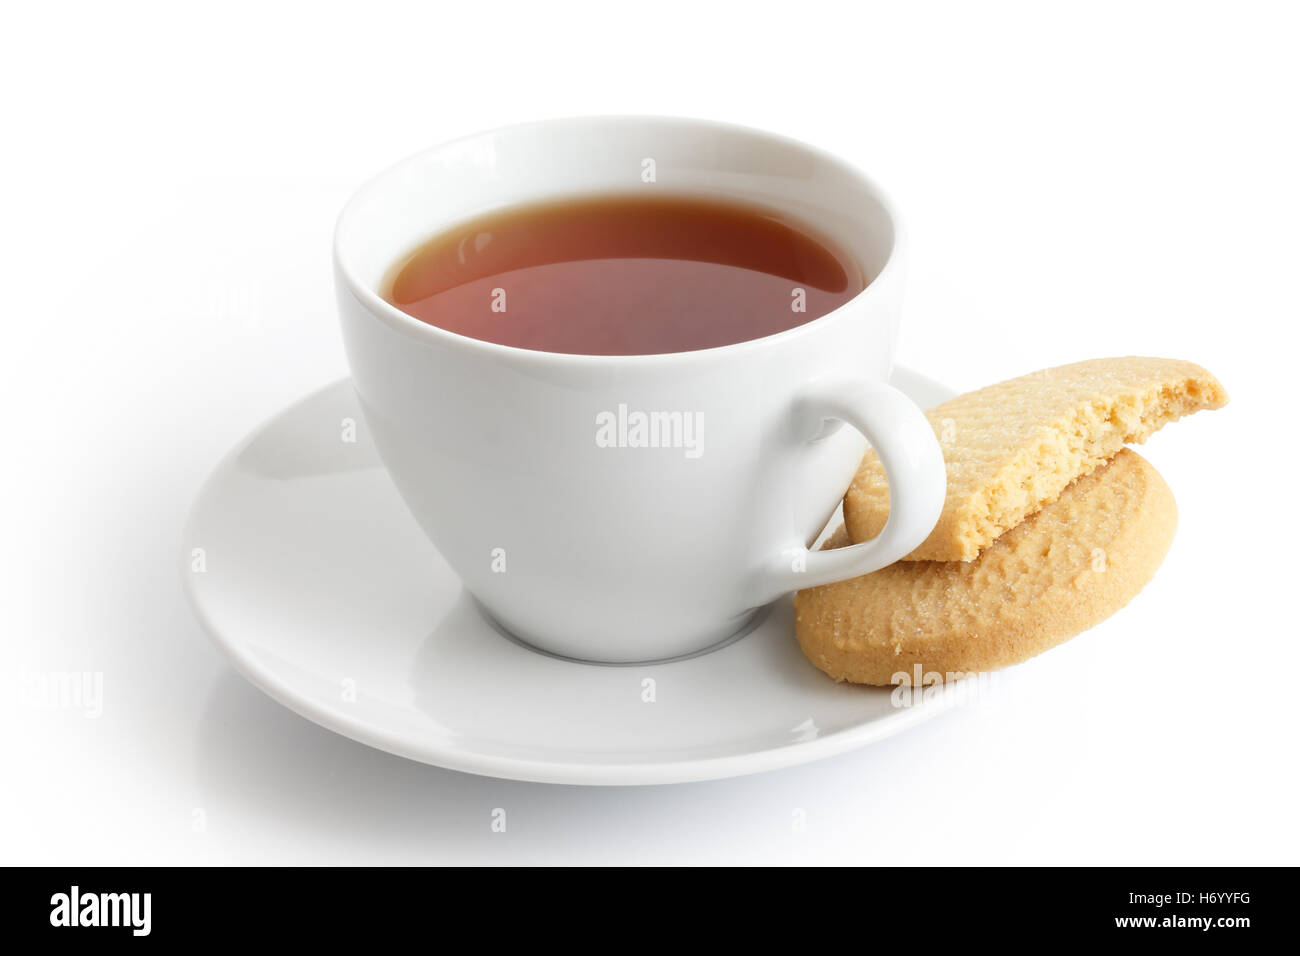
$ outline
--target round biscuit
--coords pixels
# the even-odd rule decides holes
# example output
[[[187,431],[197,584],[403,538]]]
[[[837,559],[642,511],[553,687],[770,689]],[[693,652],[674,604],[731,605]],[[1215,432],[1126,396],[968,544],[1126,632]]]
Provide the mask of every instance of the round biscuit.
[[[1158,472],[1138,454],[1125,448],[1107,464],[1074,482],[1054,501],[994,541],[972,562],[903,561],[861,577],[798,592],[795,599],[797,641],[813,664],[837,680],[889,686],[897,673],[914,674],[914,666],[947,680],[1022,662],[1092,627],[1128,603],[1154,575],[1171,543],[1178,518],[1173,495]],[[851,542],[842,527],[825,547],[839,547]]]

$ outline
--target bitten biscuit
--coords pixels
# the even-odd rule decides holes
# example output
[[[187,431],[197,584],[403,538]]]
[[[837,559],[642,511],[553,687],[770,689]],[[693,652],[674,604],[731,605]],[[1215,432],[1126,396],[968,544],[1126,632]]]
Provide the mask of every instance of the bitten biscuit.
[[[1005,534],[970,562],[901,562],[861,577],[798,592],[795,598],[796,635],[801,647],[812,663],[835,679],[887,686],[898,672],[912,673],[916,665],[945,679],[1012,665],[1036,655],[1099,623],[1130,601],[1153,576],[1171,544],[1178,516],[1172,493],[1157,471],[1134,451],[1121,450],[1113,461],[1071,484],[1056,500]],[[841,547],[851,542],[842,527],[825,547]]]
[[[970,561],[1002,534],[1056,498],[1074,480],[1093,471],[1129,443],[1139,443],[1167,423],[1199,410],[1224,406],[1227,392],[1208,371],[1190,362],[1156,358],[1129,357],[1092,360],[1050,369],[963,394],[926,412],[942,444],[948,475],[947,497],[939,522],[926,540],[903,560]],[[874,452],[867,453],[844,499],[846,528],[853,542],[867,541],[879,533],[888,516],[889,495],[884,473]]]

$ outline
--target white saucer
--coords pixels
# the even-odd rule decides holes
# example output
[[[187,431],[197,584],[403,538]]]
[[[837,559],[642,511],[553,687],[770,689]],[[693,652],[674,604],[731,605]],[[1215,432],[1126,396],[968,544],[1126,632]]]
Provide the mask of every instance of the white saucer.
[[[183,559],[191,603],[214,640],[247,678],[277,701],[326,728],[385,751],[451,769],[515,779],[572,784],[651,784],[710,779],[780,768],[844,752],[901,731],[945,708],[953,696],[945,693],[907,707],[894,707],[889,691],[832,682],[808,663],[794,641],[791,602],[780,600],[748,634],[718,649],[671,663],[622,666],[591,665],[558,659],[517,644],[488,622],[408,513],[371,445],[349,380],[325,388],[276,416],[231,453],[201,489],[185,532]],[[925,408],[952,396],[950,389],[900,368],[892,381]],[[355,421],[355,442],[343,441],[346,419]]]

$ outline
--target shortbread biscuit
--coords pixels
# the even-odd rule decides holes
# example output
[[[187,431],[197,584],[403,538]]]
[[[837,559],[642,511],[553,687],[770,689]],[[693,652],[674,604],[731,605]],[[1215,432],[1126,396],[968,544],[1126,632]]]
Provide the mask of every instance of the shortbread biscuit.
[[[1056,500],[1005,534],[970,562],[900,562],[861,577],[798,592],[795,598],[796,635],[811,662],[835,679],[886,686],[897,672],[913,673],[916,666],[945,680],[1015,664],[1036,655],[1099,623],[1130,601],[1152,577],[1170,547],[1178,516],[1172,493],[1157,471],[1134,451],[1124,449],[1111,462],[1070,485]],[[842,527],[825,547],[840,547],[851,542]]]
[[[1092,360],[1038,372],[958,396],[926,413],[942,445],[948,473],[947,499],[935,529],[905,560],[970,561],[1003,533],[1054,499],[1075,479],[1089,473],[1114,456],[1125,444],[1139,443],[1168,422],[1201,409],[1218,408],[1228,402],[1225,390],[1208,371],[1190,362],[1156,358],[1129,357]],[[853,542],[867,541],[879,533],[889,513],[889,493],[883,470],[875,453],[869,451],[846,494],[844,508],[847,529]]]

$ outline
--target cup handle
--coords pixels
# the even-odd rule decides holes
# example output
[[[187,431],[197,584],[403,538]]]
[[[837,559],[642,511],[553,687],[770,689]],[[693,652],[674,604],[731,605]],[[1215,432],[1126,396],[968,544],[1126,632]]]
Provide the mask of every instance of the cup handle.
[[[811,551],[801,545],[786,549],[768,574],[766,602],[792,590],[823,585],[875,571],[902,558],[925,540],[938,521],[946,496],[946,465],[932,426],[918,406],[897,389],[878,381],[824,383],[797,400],[794,412],[799,436],[810,441],[823,431],[826,421],[837,420],[857,429],[867,438],[883,465],[890,490],[890,512],[883,530],[868,542],[828,551]]]

